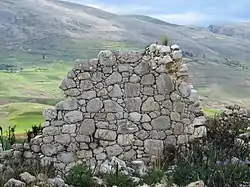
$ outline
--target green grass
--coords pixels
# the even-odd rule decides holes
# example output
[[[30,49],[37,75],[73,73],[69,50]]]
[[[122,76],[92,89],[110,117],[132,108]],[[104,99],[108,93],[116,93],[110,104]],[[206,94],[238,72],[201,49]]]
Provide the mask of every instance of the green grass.
[[[222,112],[220,110],[209,108],[203,108],[203,110],[205,114],[205,115],[209,116],[213,116],[217,114],[220,114]]]
[[[60,83],[67,74],[67,73],[73,66],[73,60],[80,58],[96,58],[100,50],[114,49],[125,50],[134,50],[140,48],[136,45],[132,45],[128,43],[120,42],[100,41],[80,40],[51,37],[51,38],[35,41],[31,43],[22,45],[24,49],[33,49],[29,52],[25,52],[18,48],[14,49],[11,51],[0,52],[1,63],[6,64],[14,64],[23,69],[23,70],[17,73],[11,73],[4,71],[0,71],[0,126],[3,126],[5,130],[11,125],[16,125],[16,133],[23,133],[33,125],[37,125],[43,121],[42,112],[44,108],[53,106],[64,97],[62,92],[59,88]],[[46,53],[46,59],[42,59],[43,52]]]
[[[16,125],[16,133],[18,134],[22,133],[21,134],[25,132],[25,130],[29,130],[33,125],[37,125],[43,122],[44,120],[42,115],[42,111],[46,108],[51,107],[50,105],[46,105],[37,103],[31,103],[25,102],[23,103],[11,103],[3,105],[0,105],[0,116],[1,116],[3,120],[3,124],[0,125],[5,129],[3,130],[7,130],[9,125]]]
[[[53,106],[59,101],[63,98],[63,94],[59,87],[60,83],[72,66],[68,63],[64,62],[54,62],[53,64],[39,65],[35,67],[24,68],[23,72],[15,73],[11,73],[0,71],[0,126],[3,126],[6,131],[9,125],[16,125],[16,133],[25,133],[25,130],[31,129],[32,125],[37,125],[43,122],[42,112],[45,108]]]

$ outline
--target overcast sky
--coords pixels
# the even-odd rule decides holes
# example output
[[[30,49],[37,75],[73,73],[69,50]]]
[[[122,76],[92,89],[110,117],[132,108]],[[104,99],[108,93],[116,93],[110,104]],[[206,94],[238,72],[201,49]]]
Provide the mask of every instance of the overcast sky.
[[[94,7],[110,12],[118,14],[138,14],[147,15],[164,20],[165,21],[178,24],[183,24],[187,25],[191,24],[200,25],[207,25],[212,24],[217,22],[232,21],[250,21],[250,0],[66,0],[69,1],[74,2]]]

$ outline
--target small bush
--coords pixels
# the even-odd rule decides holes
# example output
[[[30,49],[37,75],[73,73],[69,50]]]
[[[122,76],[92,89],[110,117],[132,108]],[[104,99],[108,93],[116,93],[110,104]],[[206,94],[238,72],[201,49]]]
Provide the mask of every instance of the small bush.
[[[37,125],[33,125],[32,127],[32,130],[30,130],[26,131],[27,141],[28,142],[30,142],[32,138],[36,137],[37,135],[42,134],[42,132],[43,128],[41,124]]]
[[[203,180],[206,185],[210,187],[225,187],[238,186],[244,182],[250,182],[249,178],[250,174],[249,166],[245,165],[241,165],[227,164],[224,162],[212,162],[212,160],[208,159],[208,161],[204,161],[203,163],[199,162],[196,163],[190,162],[192,160],[187,160],[183,159],[177,166],[174,171],[171,179],[175,184],[180,185],[186,185],[192,182],[200,180]]]
[[[138,184],[136,182],[135,183],[131,177],[124,174],[120,172],[115,172],[117,173],[113,173],[105,174],[104,177],[105,185],[106,183],[107,187],[111,187],[115,185],[115,186],[122,187],[136,187]]]
[[[250,163],[249,158],[250,147],[246,145],[244,146],[239,146],[234,143],[239,134],[242,134],[249,125],[249,121],[243,116],[237,113],[240,109],[234,106],[233,112],[222,113],[209,118],[205,124],[207,128],[207,136],[199,140],[197,139],[190,143],[189,150],[176,154],[176,160],[174,160],[175,167],[173,172],[167,178],[179,186],[186,185],[192,182],[200,180],[204,181],[205,185],[211,187],[225,187],[238,186],[245,182],[250,182],[250,171],[249,167]]]
[[[243,117],[237,113],[238,112],[229,114],[223,112],[220,114],[218,114],[212,117],[209,117],[206,122],[205,125],[207,128],[207,141],[212,142],[212,140],[215,144],[225,148],[227,147],[231,147],[234,143],[236,138],[241,134],[245,132],[250,125],[249,126],[250,121],[247,118]],[[235,106],[229,106],[227,107],[231,110],[238,110],[241,108],[238,108],[236,104]]]
[[[8,168],[9,169],[5,170],[1,173],[0,174],[0,186],[4,186],[4,185],[9,179],[14,178],[18,180],[20,180],[20,176],[19,175],[24,172],[27,172],[34,176],[36,176],[39,174],[43,174],[49,178],[53,178],[56,177],[56,172],[52,162],[49,166],[42,166],[40,161],[39,159],[33,160],[35,162],[31,163],[24,163],[21,157],[21,160],[18,162],[14,161],[16,160],[11,160],[13,161],[9,163]]]
[[[227,147],[221,146],[216,142],[210,142],[206,141],[201,143],[199,141],[191,142],[190,150],[183,152],[183,154],[178,155],[177,159],[175,162],[176,167],[172,173],[169,177],[175,184],[180,185],[186,185],[189,183],[200,180],[203,180],[206,185],[210,187],[221,187],[238,186],[244,182],[250,182],[250,175],[249,164],[247,158],[248,153],[249,155],[249,148],[245,147],[233,147],[235,146]]]
[[[149,185],[154,185],[161,182],[161,181],[164,177],[164,175],[165,175],[163,170],[155,169],[154,169],[150,171],[144,176],[143,177],[143,182]]]
[[[90,168],[88,166],[81,164],[79,165],[77,165],[71,168],[68,175],[66,177],[66,183],[75,187],[93,187],[95,186],[95,182],[93,178],[93,175]]]
[[[163,43],[162,44],[166,46],[168,45],[169,41],[168,37],[166,36],[164,36],[163,41]]]

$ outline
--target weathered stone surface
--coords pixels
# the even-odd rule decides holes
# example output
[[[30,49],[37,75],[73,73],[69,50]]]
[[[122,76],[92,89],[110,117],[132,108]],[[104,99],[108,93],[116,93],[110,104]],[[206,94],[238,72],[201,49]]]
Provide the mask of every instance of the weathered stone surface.
[[[196,138],[200,138],[203,137],[207,135],[207,130],[205,126],[200,126],[194,129],[194,135],[192,135]]]
[[[57,115],[57,113],[55,109],[51,108],[48,108],[43,111],[43,115],[45,119],[46,120],[50,120],[48,121],[55,119]]]
[[[139,65],[134,68],[134,72],[139,75],[144,75],[149,73],[150,69],[150,67],[146,61],[142,61]]]
[[[98,55],[99,63],[104,66],[112,66],[116,63],[116,59],[115,54],[108,50],[104,51],[101,51]]]
[[[189,85],[186,83],[181,83],[179,87],[178,88],[180,95],[185,98],[189,97],[191,93],[191,89]]]
[[[160,110],[160,107],[158,103],[156,102],[155,101],[153,97],[149,97],[142,105],[142,111],[148,111],[146,112],[152,111],[156,111]]]
[[[174,129],[173,132],[175,135],[179,135],[183,133],[184,131],[184,125],[181,123],[177,123],[174,125]]]
[[[98,61],[98,59],[94,58],[96,59],[87,60],[83,60],[77,59],[75,62],[74,69],[79,70],[85,71],[88,72],[95,72],[97,67]]]
[[[76,98],[72,97],[69,97],[67,98],[63,101],[59,102],[56,106],[56,109],[61,110],[66,110],[70,111],[75,110],[78,108],[78,102]]]
[[[144,140],[148,138],[149,136],[148,132],[144,130],[142,130],[136,133],[136,138],[137,136],[140,140]]]
[[[69,89],[65,91],[64,92],[64,93],[66,96],[75,97],[80,95],[81,93],[79,89],[75,88],[70,88],[72,89]]]
[[[138,131],[139,129],[137,125],[130,122],[126,120],[119,120],[117,121],[118,131],[116,132],[123,134],[131,134]]]
[[[71,88],[75,88],[76,86],[76,84],[74,80],[70,78],[65,78],[62,82],[60,86],[58,87],[62,90],[66,90]]]
[[[95,82],[101,82],[103,80],[104,74],[101,72],[94,72],[91,78],[92,81]]]
[[[125,83],[125,96],[129,98],[130,97],[136,97],[140,95],[140,84],[138,83]]]
[[[174,103],[173,104],[173,109],[174,111],[179,113],[183,113],[185,108],[185,103],[181,102],[176,102]]]
[[[97,94],[96,95],[96,91],[84,91],[83,93],[82,91],[81,98],[84,99],[90,99],[95,98]]]
[[[55,142],[63,144],[69,144],[71,142],[69,134],[62,134],[60,135],[56,135],[55,138]]]
[[[123,149],[118,145],[114,145],[112,146],[108,146],[106,149],[107,155],[112,156],[116,156],[122,153]]]
[[[115,112],[122,112],[124,111],[122,107],[123,106],[121,106],[116,102],[112,100],[108,100],[104,101],[104,104],[105,112],[112,112],[110,113]]]
[[[95,99],[91,99],[87,104],[87,112],[98,112],[102,109],[103,105],[103,101],[99,98],[93,98]]]
[[[132,144],[134,140],[132,139],[134,139],[134,135],[132,134],[119,134],[117,140],[117,141],[120,146],[131,145]]]
[[[174,51],[173,54],[173,59],[178,59],[182,58],[182,51],[180,50],[176,51]]]
[[[195,181],[197,182],[193,182],[186,186],[187,187],[206,187],[206,186],[203,181]]]
[[[140,77],[138,75],[134,74],[131,76],[130,77],[130,82],[134,83],[138,83],[140,81]]]
[[[131,65],[127,64],[119,64],[118,68],[119,72],[132,72],[133,71],[133,67]]]
[[[102,129],[97,129],[96,133],[95,134],[95,138],[97,139],[111,141],[117,140],[116,139],[117,136],[115,131]]]
[[[133,112],[129,114],[129,119],[134,122],[139,122],[141,118],[141,114],[137,112]]]
[[[59,153],[58,157],[57,155],[58,160],[62,162],[68,164],[66,163],[70,163],[74,161],[75,161],[76,158],[74,153],[72,152],[63,152]]]
[[[89,72],[85,72],[77,74],[77,76],[78,80],[82,80],[89,79],[91,76]],[[74,77],[73,76],[73,78],[74,78]]]
[[[62,129],[62,133],[68,134],[72,134],[75,133],[76,129],[76,124],[71,124],[69,125],[63,125]]]
[[[89,80],[82,80],[80,83],[80,89],[85,91],[89,90],[93,88],[93,85],[91,81]]]
[[[160,130],[167,130],[171,128],[170,120],[168,116],[161,116],[157,118],[152,120],[151,124],[153,128],[153,129]]]
[[[110,92],[109,91],[109,96],[112,97],[118,98],[122,97],[123,94],[121,89],[119,85],[117,84],[115,84]]]
[[[24,182],[17,180],[13,178],[10,179],[6,182],[8,183],[5,183],[3,187],[26,187],[26,184]]]
[[[56,144],[43,144],[41,147],[41,149],[42,153],[46,156],[51,156],[55,155],[58,151],[57,146]]]
[[[179,135],[177,140],[177,144],[183,144],[188,142],[188,136],[186,135]]]
[[[142,78],[141,83],[143,85],[153,85],[155,81],[155,78],[153,74],[148,74],[146,76],[145,74]]]
[[[159,140],[147,139],[149,140],[145,140],[144,143],[145,148],[145,152],[149,154],[154,155],[162,154],[164,146],[163,141]]]
[[[161,74],[156,80],[156,84],[158,92],[158,94],[167,94],[173,91],[174,91],[174,86],[172,78],[167,74],[165,73]]]
[[[85,119],[81,124],[79,130],[79,134],[86,135],[92,135],[95,131],[95,123],[93,119]]]
[[[176,140],[175,136],[171,135],[167,136],[167,138],[165,140],[165,144],[177,145],[176,144],[177,140]]]
[[[73,111],[66,113],[64,116],[64,118],[65,122],[71,124],[71,123],[75,123],[79,122],[83,120],[83,116],[82,112],[78,111]]]
[[[27,172],[23,172],[25,173],[22,173],[19,175],[22,181],[23,181],[27,184],[31,184],[31,183],[35,182],[36,178],[36,177],[32,175]]]
[[[109,85],[111,85],[119,83],[122,81],[122,77],[120,73],[117,72],[113,72],[106,80],[106,84]]]
[[[91,158],[93,157],[93,154],[91,150],[81,150],[77,152],[77,156],[79,159],[83,159],[86,158],[84,159]]]

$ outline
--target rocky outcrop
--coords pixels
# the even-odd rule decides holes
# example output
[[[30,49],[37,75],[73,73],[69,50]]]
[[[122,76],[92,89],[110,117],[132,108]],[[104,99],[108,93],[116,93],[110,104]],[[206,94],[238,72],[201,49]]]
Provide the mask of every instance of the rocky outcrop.
[[[64,92],[66,99],[60,102],[53,108],[46,109],[43,113],[45,120],[43,134],[33,139],[30,144],[30,148],[24,152],[27,159],[31,159],[34,157],[40,157],[44,163],[53,162],[58,171],[64,172],[69,170],[73,166],[78,163],[86,163],[92,165],[101,164],[106,161],[108,157],[115,156],[127,162],[142,160],[147,164],[154,155],[162,155],[165,145],[170,144],[177,146],[183,146],[187,145],[189,141],[206,135],[206,128],[202,125],[205,119],[201,110],[196,92],[188,82],[187,67],[181,62],[182,52],[177,45],[167,46],[152,44],[147,48],[143,54],[135,52],[103,51],[99,53],[98,58],[89,60],[76,60],[74,67],[70,70],[60,86],[60,88]]]

